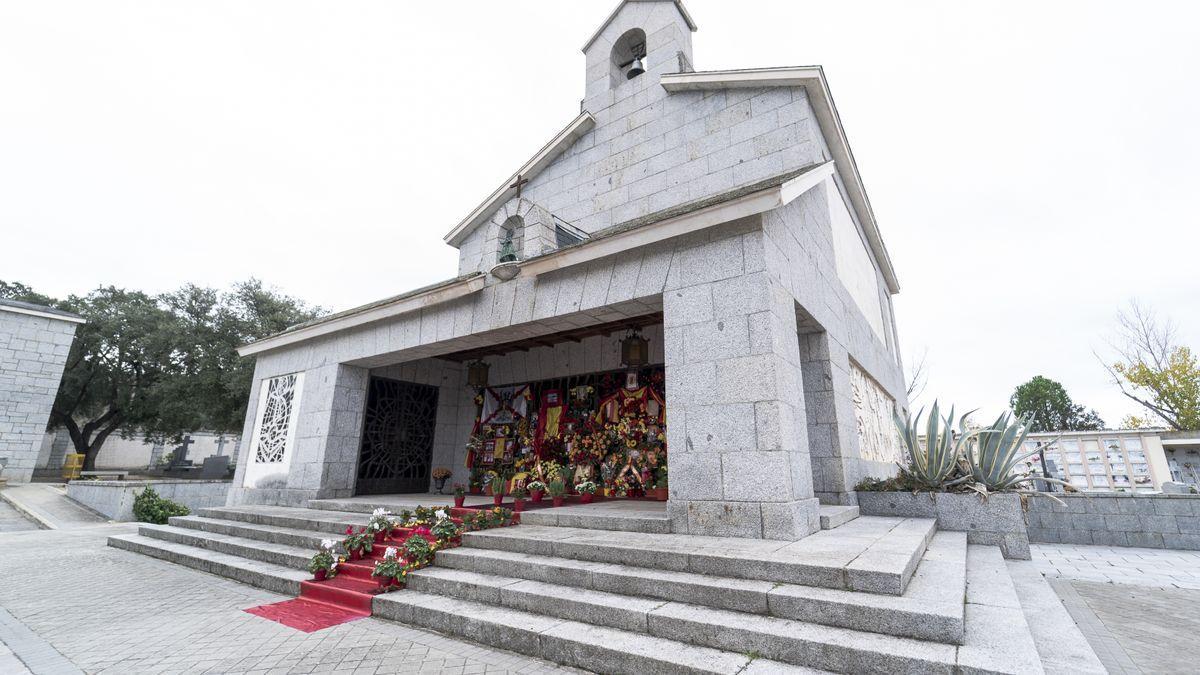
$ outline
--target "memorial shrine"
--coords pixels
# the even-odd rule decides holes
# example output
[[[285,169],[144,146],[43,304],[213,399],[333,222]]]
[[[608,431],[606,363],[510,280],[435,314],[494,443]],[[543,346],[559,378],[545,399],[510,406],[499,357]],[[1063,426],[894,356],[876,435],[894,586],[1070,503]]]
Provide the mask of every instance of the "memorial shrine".
[[[433,468],[449,468],[452,482],[483,489],[502,479],[504,492],[561,480],[567,492],[594,483],[597,499],[660,500],[674,532],[797,541],[818,529],[818,503],[851,504],[860,478],[892,474],[901,449],[890,431],[892,413],[907,407],[891,301],[899,286],[823,73],[819,67],[696,71],[692,49],[693,21],[679,1],[624,1],[586,43],[582,110],[443,237],[459,254],[458,271],[445,281],[302,324],[241,348],[257,365],[230,504],[302,505],[312,499],[429,492]]]

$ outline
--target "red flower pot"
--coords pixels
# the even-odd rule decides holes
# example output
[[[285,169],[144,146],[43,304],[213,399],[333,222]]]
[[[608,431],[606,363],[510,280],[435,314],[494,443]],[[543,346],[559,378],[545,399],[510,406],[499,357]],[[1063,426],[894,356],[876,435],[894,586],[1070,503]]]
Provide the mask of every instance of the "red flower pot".
[[[377,576],[376,579],[378,584],[380,588],[385,588],[389,586],[394,580],[392,577],[382,576]]]
[[[530,497],[533,503],[541,503],[543,496],[543,491],[539,490],[530,491]]]
[[[454,496],[454,508],[463,508],[465,500],[465,495],[463,496]]]
[[[469,494],[478,495],[482,494],[482,489],[477,486],[473,486],[469,488]]]
[[[499,506],[503,503],[503,493],[500,494],[493,494],[494,505]]]
[[[361,560],[363,557],[363,549],[351,549],[349,552],[349,556],[351,560]]]
[[[513,506],[513,512],[522,512],[524,509],[525,499],[514,499]]]
[[[579,496],[579,500],[581,504],[588,504],[594,502],[594,494],[590,493],[581,493]]]
[[[385,531],[378,531],[374,533],[374,543],[382,543],[385,537]]]
[[[391,578],[391,586],[401,589],[405,588],[406,583],[401,581],[396,578]]]
[[[324,581],[327,577],[327,570],[323,569],[319,569],[314,572],[314,581]]]
[[[659,501],[668,501],[668,488],[664,487],[660,488],[654,488],[654,494],[655,498]]]
[[[552,505],[555,507],[562,507],[564,498],[561,496],[557,496],[552,498]]]

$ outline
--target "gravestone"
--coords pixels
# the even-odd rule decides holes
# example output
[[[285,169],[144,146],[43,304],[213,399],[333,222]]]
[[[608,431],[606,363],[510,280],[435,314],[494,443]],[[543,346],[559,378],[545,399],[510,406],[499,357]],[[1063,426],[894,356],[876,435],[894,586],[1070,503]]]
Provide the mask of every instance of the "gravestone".
[[[227,477],[230,464],[230,457],[223,455],[215,455],[204,458],[200,474],[200,479],[222,479]]]
[[[170,467],[175,468],[191,467],[193,462],[187,459],[188,446],[194,442],[190,436],[185,436],[180,445],[173,449]]]

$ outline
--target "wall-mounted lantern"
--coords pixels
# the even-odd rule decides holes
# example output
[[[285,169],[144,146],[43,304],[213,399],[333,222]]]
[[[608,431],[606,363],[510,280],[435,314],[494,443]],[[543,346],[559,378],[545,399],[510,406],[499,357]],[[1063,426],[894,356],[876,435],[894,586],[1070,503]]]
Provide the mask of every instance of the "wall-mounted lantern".
[[[649,346],[648,340],[641,336],[640,332],[634,331],[621,341],[621,350],[622,364],[627,367],[632,368],[638,368],[647,365],[649,360],[648,346]]]
[[[467,386],[474,388],[482,388],[488,386],[488,379],[489,365],[481,360],[476,360],[468,363],[467,374]]]

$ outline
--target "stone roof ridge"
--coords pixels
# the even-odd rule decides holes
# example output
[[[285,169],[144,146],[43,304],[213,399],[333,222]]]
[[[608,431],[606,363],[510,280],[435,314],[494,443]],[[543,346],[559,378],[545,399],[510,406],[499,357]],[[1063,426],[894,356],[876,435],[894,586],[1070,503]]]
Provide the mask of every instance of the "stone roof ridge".
[[[612,22],[617,16],[625,5],[630,2],[642,2],[669,1],[667,0],[622,0],[618,4],[582,47],[582,51],[586,51]],[[681,0],[668,0],[672,1],[691,31],[695,33],[698,29],[694,21]]]

